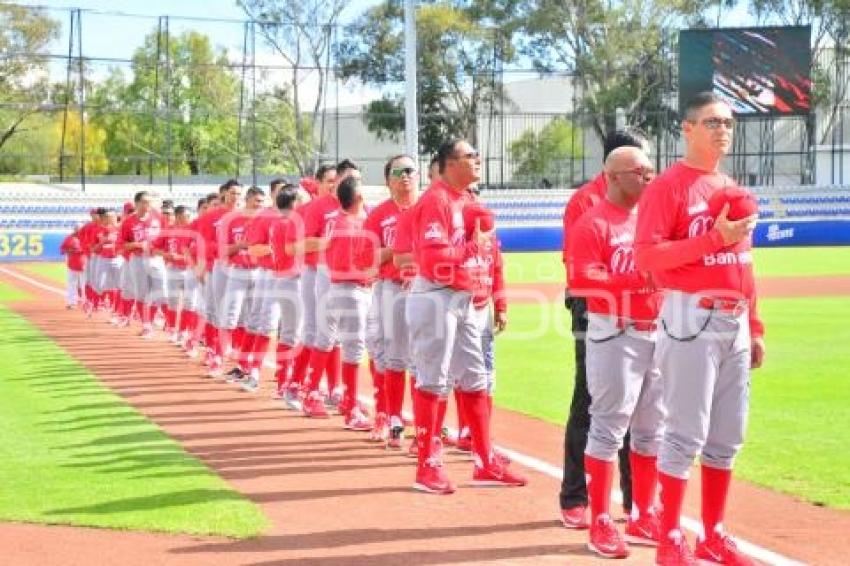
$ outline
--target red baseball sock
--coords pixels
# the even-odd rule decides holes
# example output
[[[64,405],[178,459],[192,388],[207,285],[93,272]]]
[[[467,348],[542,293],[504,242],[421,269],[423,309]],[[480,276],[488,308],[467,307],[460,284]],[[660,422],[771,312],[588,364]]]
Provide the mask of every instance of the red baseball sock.
[[[84,286],[84,295],[86,299],[86,302],[91,303],[89,304],[93,303],[93,288],[89,285],[88,284]]]
[[[638,453],[633,450],[630,453],[630,459],[632,479],[633,503],[640,516],[646,516],[654,503],[657,481],[657,458],[654,456],[646,456]]]
[[[342,380],[345,388],[345,392],[342,411],[344,416],[348,418],[352,409],[357,406],[358,376],[359,364],[353,363],[343,362],[341,367],[342,375]]]
[[[237,361],[240,366],[247,371],[251,369],[257,361],[256,358],[252,358],[254,351],[255,342],[257,335],[254,334],[245,330],[242,336],[239,350],[237,354]],[[255,367],[261,367],[262,360],[260,360],[260,364]],[[253,360],[249,364],[249,357]]]
[[[132,316],[132,312],[135,301],[132,299],[124,299],[122,303],[122,315],[127,318],[129,318]]]
[[[293,366],[291,381],[298,384],[304,384],[305,382],[307,371],[311,357],[312,348],[303,345],[298,353]]]
[[[191,329],[192,315],[192,311],[182,310],[180,314],[179,327],[179,331],[182,333],[187,331]]]
[[[341,367],[341,357],[340,346],[334,346],[331,351],[326,369],[328,393],[330,394],[340,385]]]
[[[223,359],[227,352],[231,348],[232,342],[232,337],[233,331],[230,329],[218,328],[216,343],[215,347],[216,355],[221,357]]]
[[[251,351],[253,356],[253,367],[261,371],[261,369],[270,345],[270,336],[263,334],[253,334],[253,342]]]
[[[276,348],[276,368],[275,375],[278,386],[283,386],[286,382],[290,369],[293,365],[292,348],[287,344],[278,342]]]
[[[384,373],[378,371],[373,359],[369,358],[369,367],[372,378],[374,390],[375,410],[376,414],[381,413],[387,414],[385,387],[385,378]]]
[[[438,432],[436,422],[439,401],[439,397],[432,393],[417,389],[415,393],[413,401],[415,407],[414,412],[415,422],[416,440],[418,448],[418,463],[420,467],[424,465],[425,461],[431,456],[433,444],[432,439]]]
[[[702,498],[701,505],[701,512],[705,535],[711,534],[719,524],[723,521],[727,497],[732,474],[731,470],[716,468],[702,464],[701,469]]]
[[[308,391],[312,393],[318,391],[322,375],[328,365],[328,361],[331,355],[330,351],[326,352],[318,349],[311,349],[306,379]]]
[[[122,300],[120,291],[116,289],[111,291],[110,300],[112,312],[117,314],[120,305],[122,304]]]
[[[687,485],[687,480],[681,479],[671,476],[659,471],[658,476],[658,480],[660,487],[660,499],[662,510],[660,517],[660,536],[667,537],[671,531],[680,529],[680,518],[683,501]]]
[[[611,488],[613,483],[614,466],[613,462],[608,462],[585,454],[584,459],[585,472],[587,476],[587,487],[591,513],[591,521],[594,522],[600,515],[609,513]]]
[[[176,328],[176,312],[172,310],[169,306],[163,304],[162,309],[165,319],[165,327],[166,331],[173,332]]]
[[[486,390],[478,391],[460,391],[460,395],[467,422],[471,432],[473,453],[485,468],[489,464],[492,447],[490,437],[487,401],[488,396]]]
[[[437,418],[437,426],[438,436],[441,434],[444,423],[447,410],[448,402],[448,398],[440,397],[438,405]]]
[[[457,414],[458,430],[458,438],[462,434],[464,429],[468,426],[466,420],[465,411],[463,407],[463,399],[460,393],[460,390],[456,389],[454,391],[454,396],[456,403]]]
[[[135,306],[138,313],[144,325],[145,324],[150,324],[151,320],[151,315],[150,310],[146,304],[141,301],[135,300]]]
[[[387,405],[386,409],[388,416],[394,416],[401,420],[404,397],[405,383],[405,371],[400,371],[387,369],[384,374],[385,376],[385,382]]]
[[[215,342],[214,335],[217,333],[214,328],[212,324],[208,322],[205,322],[203,332],[205,345],[208,349],[212,349]]]

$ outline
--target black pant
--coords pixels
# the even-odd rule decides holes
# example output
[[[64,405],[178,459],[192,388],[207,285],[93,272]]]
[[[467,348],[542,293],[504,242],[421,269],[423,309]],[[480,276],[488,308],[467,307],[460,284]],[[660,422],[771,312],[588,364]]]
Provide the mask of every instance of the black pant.
[[[585,359],[586,351],[584,338],[587,328],[587,305],[585,299],[567,296],[565,304],[572,314],[572,330],[575,340],[575,385],[568,419],[566,425],[564,444],[564,473],[560,494],[560,508],[565,509],[588,504],[588,499],[584,467],[584,453],[587,441],[590,422],[589,408],[591,400],[587,386]],[[631,477],[629,458],[629,434],[627,433],[622,447],[619,452],[620,484],[625,509],[630,511],[632,502]]]

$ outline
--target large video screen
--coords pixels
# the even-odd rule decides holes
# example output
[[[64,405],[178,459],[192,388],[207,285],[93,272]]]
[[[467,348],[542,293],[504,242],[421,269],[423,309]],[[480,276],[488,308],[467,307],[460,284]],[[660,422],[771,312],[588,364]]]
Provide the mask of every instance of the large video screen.
[[[696,93],[710,90],[726,99],[738,115],[799,115],[809,113],[811,100],[811,26],[783,26],[776,27],[682,30],[679,35],[679,99],[680,109]]]

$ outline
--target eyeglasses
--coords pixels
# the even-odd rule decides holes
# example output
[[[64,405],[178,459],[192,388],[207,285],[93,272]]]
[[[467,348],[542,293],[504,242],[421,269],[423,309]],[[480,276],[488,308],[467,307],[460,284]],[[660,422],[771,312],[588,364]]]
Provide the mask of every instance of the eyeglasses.
[[[715,130],[720,129],[721,126],[730,131],[734,129],[735,124],[735,120],[732,118],[720,118],[715,117],[703,119],[700,123],[708,129],[711,130]]]
[[[476,150],[473,150],[464,154],[456,155],[452,158],[456,159],[476,159],[480,157],[480,152]]]
[[[617,171],[612,172],[615,174],[634,174],[640,177],[653,177],[655,174],[655,169],[651,167],[635,167],[635,168]]]
[[[414,167],[400,167],[398,168],[392,168],[390,172],[390,176],[394,178],[400,178],[404,175],[411,177],[419,171]]]

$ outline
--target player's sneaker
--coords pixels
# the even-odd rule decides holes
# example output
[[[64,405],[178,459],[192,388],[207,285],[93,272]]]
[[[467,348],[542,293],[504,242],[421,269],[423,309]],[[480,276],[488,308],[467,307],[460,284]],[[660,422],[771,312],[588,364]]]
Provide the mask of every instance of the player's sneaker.
[[[210,378],[220,378],[223,374],[223,363],[220,356],[212,356],[209,364],[208,369],[206,376]]]
[[[561,520],[564,527],[569,529],[578,530],[584,530],[589,528],[589,523],[587,517],[587,508],[583,505],[579,505],[566,509],[561,509]]]
[[[325,404],[327,408],[334,408],[341,411],[346,407],[342,406],[343,402],[343,389],[340,387],[336,387],[329,393],[325,399]]]
[[[120,321],[120,319],[117,315],[113,315],[108,319],[107,323],[113,326],[117,326]]]
[[[651,511],[647,514],[643,515],[636,519],[629,517],[625,528],[625,538],[628,543],[656,546],[659,540],[660,527],[658,515],[653,511]]]
[[[300,390],[297,384],[286,387],[284,394],[284,403],[287,409],[295,411],[300,411],[303,407],[301,399]]]
[[[458,437],[455,443],[455,449],[462,452],[472,452],[472,439],[470,435],[463,435]]]
[[[591,551],[605,558],[626,558],[629,554],[628,546],[619,532],[609,514],[601,514],[593,523],[590,528],[588,547]]]
[[[431,457],[422,465],[417,467],[416,479],[413,487],[417,490],[437,494],[450,494],[454,492],[456,488],[446,474],[439,458]]]
[[[756,563],[740,551],[731,537],[722,532],[713,532],[704,540],[698,540],[695,549],[695,558],[712,563],[723,564],[735,566],[751,566]]]
[[[670,536],[661,536],[656,551],[655,566],[697,566],[698,562],[681,532],[677,530],[670,533]]]
[[[448,446],[450,447],[455,445],[456,439],[452,437],[447,427],[443,426],[440,432],[440,437],[441,441],[444,446]]]
[[[386,448],[390,450],[401,450],[402,448],[404,433],[404,426],[392,426],[389,430],[389,436],[387,441]]]
[[[407,456],[413,458],[418,458],[419,451],[418,448],[418,443],[414,437],[410,442],[407,453]]]
[[[305,416],[313,418],[328,418],[329,415],[326,409],[320,393],[317,391],[312,391],[307,397],[304,402],[303,409]]]
[[[287,388],[285,383],[278,382],[275,386],[275,389],[272,398],[276,400],[283,400],[285,397],[285,393]]]
[[[498,459],[491,456],[490,461],[487,465],[480,465],[476,462],[473,472],[473,485],[484,486],[501,486],[518,487],[527,485],[527,479],[521,475],[511,471],[508,466],[501,463]]]
[[[376,413],[372,429],[370,432],[369,440],[376,442],[385,442],[389,435],[389,429],[388,416],[384,413]]]
[[[234,367],[225,374],[225,378],[227,383],[232,383],[240,381],[245,377],[245,373],[242,369],[238,367]]]
[[[355,406],[350,412],[345,423],[344,428],[355,431],[371,431],[372,425],[364,411],[359,406]]]
[[[241,381],[240,386],[243,390],[249,393],[254,393],[259,389],[260,371],[256,368],[252,368],[249,372],[246,378]]]
[[[140,338],[147,340],[153,339],[154,335],[154,329],[149,325],[145,325],[142,330],[140,334],[139,333]]]

